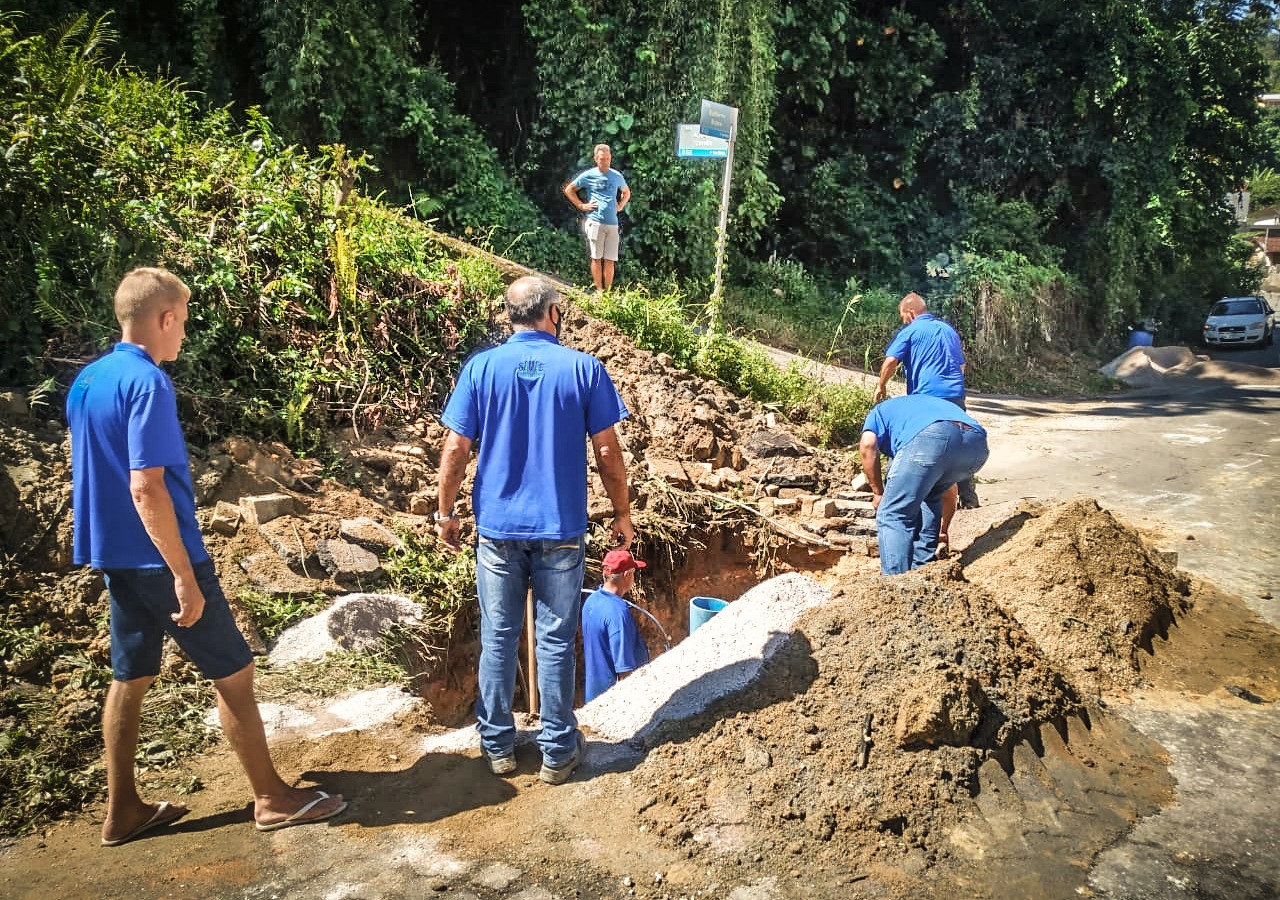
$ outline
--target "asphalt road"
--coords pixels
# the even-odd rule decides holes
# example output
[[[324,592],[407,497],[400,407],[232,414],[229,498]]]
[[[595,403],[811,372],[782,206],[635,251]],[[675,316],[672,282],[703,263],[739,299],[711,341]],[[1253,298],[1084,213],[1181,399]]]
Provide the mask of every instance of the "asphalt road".
[[[991,432],[992,458],[979,476],[978,492],[992,515],[1028,497],[1047,502],[1085,494],[1154,537],[1159,548],[1178,552],[1180,566],[1235,594],[1272,626],[1280,626],[1280,526],[1280,379],[1260,368],[1257,382],[1186,384],[1127,392],[1104,400],[1051,401],[971,396],[969,407]],[[1178,790],[1175,804],[1138,824],[1126,838],[1100,855],[1089,877],[1094,896],[1138,900],[1197,898],[1220,900],[1273,900],[1280,895],[1280,836],[1276,816],[1277,786],[1280,782],[1280,703],[1251,704],[1218,690],[1209,693],[1147,692],[1112,707],[1168,751]],[[1214,351],[1209,355],[1226,362],[1280,367],[1280,346],[1258,350]]]

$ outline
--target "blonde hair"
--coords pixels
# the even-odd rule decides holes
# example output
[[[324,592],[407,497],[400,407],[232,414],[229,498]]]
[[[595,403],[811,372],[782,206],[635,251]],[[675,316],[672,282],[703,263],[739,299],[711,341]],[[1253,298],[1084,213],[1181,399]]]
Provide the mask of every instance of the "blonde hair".
[[[165,269],[153,267],[139,267],[126,273],[116,290],[114,297],[114,312],[119,323],[123,326],[137,322],[155,313],[189,301],[191,291],[177,276]]]
[[[609,144],[603,143],[598,143],[593,148],[593,158],[596,153],[602,150],[608,151],[611,155],[611,149]]]

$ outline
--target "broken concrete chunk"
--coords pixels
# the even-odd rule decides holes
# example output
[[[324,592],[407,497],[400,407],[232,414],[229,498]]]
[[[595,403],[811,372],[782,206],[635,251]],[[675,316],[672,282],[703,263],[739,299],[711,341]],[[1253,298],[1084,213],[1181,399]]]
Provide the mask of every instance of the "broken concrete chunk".
[[[323,539],[317,542],[316,551],[322,566],[338,583],[364,582],[376,580],[382,573],[377,556],[365,549],[341,540]]]
[[[383,553],[392,548],[401,546],[402,542],[395,532],[370,517],[363,516],[353,519],[345,519],[340,522],[339,531],[342,538],[375,553]]]
[[[237,531],[243,518],[241,508],[235,504],[225,501],[218,501],[210,521],[210,528],[214,531],[225,536],[233,536]]]
[[[829,519],[839,517],[842,515],[841,511],[836,500],[829,498],[820,498],[812,504],[812,515],[817,518]]]
[[[650,475],[674,485],[689,485],[689,478],[682,463],[678,460],[650,457],[646,462],[646,466]]]
[[[809,450],[789,435],[784,433],[765,430],[757,430],[747,440],[744,447],[746,453],[756,458],[786,457],[797,458],[810,455]]]
[[[306,537],[309,533],[303,521],[292,515],[285,515],[259,525],[259,532],[285,564],[295,570],[301,570],[310,577],[324,577],[317,572],[305,572],[307,564],[313,552],[313,548],[307,546]]]
[[[260,495],[241,498],[239,504],[244,513],[245,520],[257,526],[263,524],[281,516],[294,513],[294,499],[287,494],[277,493],[272,494]]]

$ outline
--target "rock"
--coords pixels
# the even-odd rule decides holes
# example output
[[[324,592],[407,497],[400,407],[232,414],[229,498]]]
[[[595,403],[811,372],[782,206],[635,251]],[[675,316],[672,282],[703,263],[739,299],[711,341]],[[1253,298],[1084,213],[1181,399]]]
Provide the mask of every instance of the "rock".
[[[795,498],[780,498],[774,499],[774,509],[779,512],[796,512],[799,506],[799,500]]]
[[[849,517],[864,518],[875,518],[875,508],[873,502],[869,500],[855,500],[839,499],[834,502],[842,514]]]
[[[382,570],[377,556],[365,549],[342,540],[323,539],[317,542],[316,551],[321,564],[329,574],[339,583],[372,582],[382,575]]]
[[[860,472],[853,480],[851,487],[851,491],[855,493],[866,493],[871,491],[871,485],[865,473]]]
[[[233,536],[238,530],[243,517],[241,508],[235,504],[225,501],[218,501],[210,521],[210,528],[214,531],[225,536]]]
[[[356,593],[341,597],[328,609],[288,629],[281,634],[270,656],[270,663],[279,664],[319,658],[336,649],[357,650],[370,650],[380,646],[382,633],[395,625],[420,621],[422,609],[409,598],[393,594]]]
[[[915,687],[902,698],[898,710],[895,731],[896,742],[903,748],[946,745],[964,746],[980,722],[982,713],[988,703],[976,679],[951,672],[934,671],[922,674],[916,681]]]
[[[319,581],[300,576],[281,565],[281,560],[275,554],[259,553],[243,557],[239,561],[239,565],[255,588],[273,597],[282,597],[313,594],[322,587]]]
[[[294,513],[295,509],[293,498],[287,494],[274,493],[240,498],[239,504],[244,513],[245,520],[252,524],[261,525],[281,516]]]
[[[29,414],[30,408],[25,395],[18,391],[2,391],[0,395],[0,414],[17,418],[25,417]]]
[[[788,434],[766,430],[757,430],[746,441],[743,448],[744,452],[750,456],[760,459],[779,457],[798,458],[810,455],[810,451]]]
[[[682,463],[677,460],[651,457],[646,460],[646,467],[649,474],[668,483],[679,486],[691,486],[690,479]]]
[[[426,516],[430,514],[435,508],[435,503],[434,498],[424,494],[413,494],[408,499],[407,504],[407,511],[413,515]]]
[[[346,540],[372,552],[380,554],[390,549],[402,546],[402,541],[391,529],[371,518],[362,516],[355,519],[343,519],[339,525],[339,534]]]
[[[285,515],[259,525],[258,531],[275,552],[288,567],[294,570],[299,570],[310,577],[323,577],[317,572],[307,572],[306,569],[315,549],[307,546],[305,536],[310,533],[305,527],[306,523],[291,515]]]
[[[812,515],[817,518],[829,519],[843,516],[836,500],[829,498],[822,498],[812,503]]]

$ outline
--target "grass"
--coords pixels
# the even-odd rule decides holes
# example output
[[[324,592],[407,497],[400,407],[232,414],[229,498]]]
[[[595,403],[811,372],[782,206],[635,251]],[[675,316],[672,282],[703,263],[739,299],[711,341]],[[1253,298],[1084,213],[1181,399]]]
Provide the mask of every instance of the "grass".
[[[846,444],[856,439],[860,425],[870,407],[870,393],[859,387],[826,383],[807,374],[795,365],[780,368],[760,347],[734,334],[709,331],[701,310],[673,289],[658,293],[638,286],[614,290],[602,296],[580,295],[580,301],[590,313],[619,327],[643,349],[670,355],[677,365],[720,383],[733,392],[779,410],[800,426],[805,438],[824,446]]]

